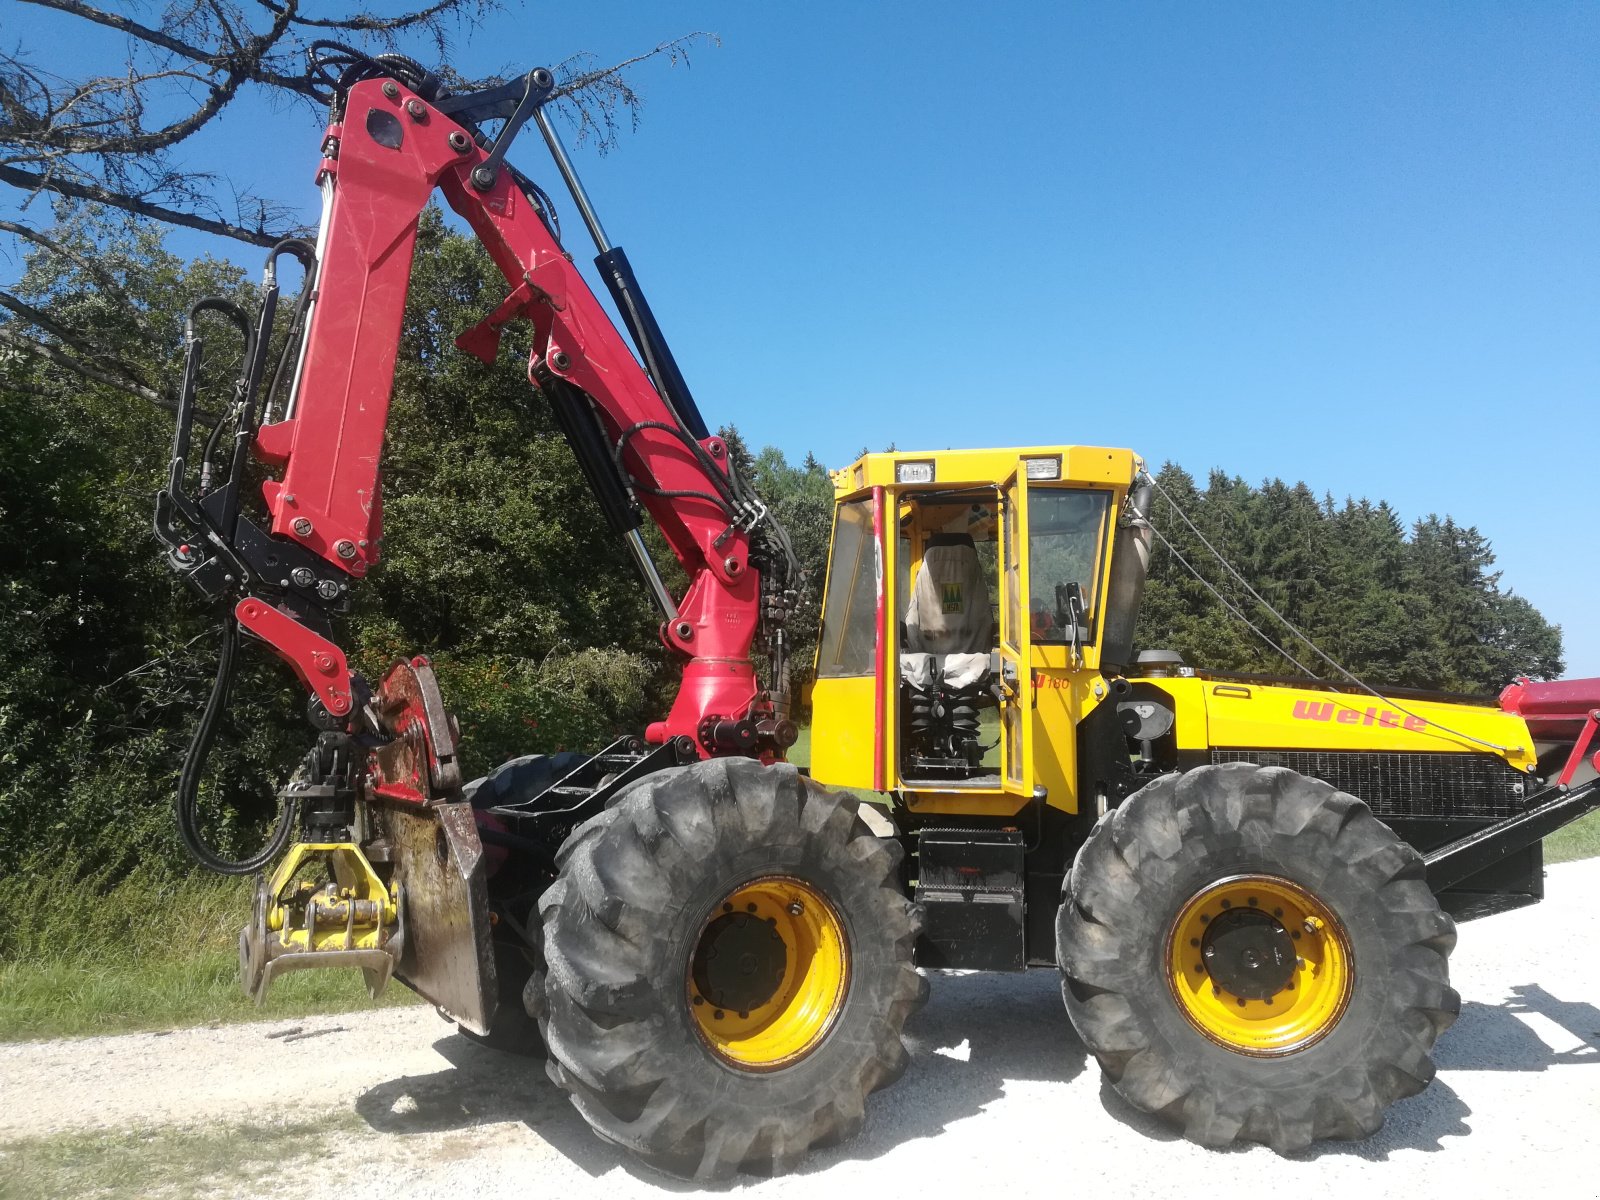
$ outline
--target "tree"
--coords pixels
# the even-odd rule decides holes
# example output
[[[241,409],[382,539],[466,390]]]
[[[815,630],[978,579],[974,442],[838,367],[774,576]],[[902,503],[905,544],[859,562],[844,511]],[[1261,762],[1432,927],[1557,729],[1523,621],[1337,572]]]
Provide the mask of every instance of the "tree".
[[[1493,693],[1519,674],[1551,679],[1562,671],[1560,631],[1523,598],[1500,588],[1491,547],[1478,531],[1434,515],[1415,523],[1408,541],[1403,525],[1388,503],[1348,500],[1338,509],[1329,496],[1320,505],[1306,486],[1271,479],[1258,488],[1214,470],[1203,492],[1186,472],[1169,462],[1155,476],[1162,487],[1150,516],[1159,533],[1136,634],[1138,646],[1179,648],[1193,665],[1219,670],[1303,673],[1342,681],[1344,676],[1323,654],[1368,683]],[[1249,589],[1217,561],[1207,542],[1251,585]]]
[[[280,197],[255,195],[179,157],[182,148],[243,96],[253,92],[279,99],[302,114],[312,136],[330,88],[305,60],[308,47],[319,39],[344,39],[363,51],[392,53],[420,43],[442,61],[449,51],[450,34],[501,8],[504,0],[436,0],[388,16],[345,5],[322,5],[303,12],[302,0],[218,0],[165,7],[155,25],[136,19],[144,6],[133,0],[116,0],[106,9],[78,0],[21,0],[53,15],[59,36],[0,53],[0,181],[24,213],[21,219],[0,221],[0,231],[34,254],[43,251],[93,276],[95,255],[48,234],[49,205],[35,203],[42,195],[98,204],[129,216],[191,229],[262,248],[304,230],[301,209]],[[168,397],[163,382],[119,359],[115,330],[63,321],[9,289],[0,289],[0,344],[94,383],[115,386],[157,403]],[[628,67],[660,54],[678,62],[705,34],[689,34],[611,66],[599,66],[590,54],[578,54],[555,66],[558,84],[552,102],[577,124],[580,138],[611,144],[624,120],[637,121],[641,100],[624,75]],[[126,35],[123,60],[90,72],[63,73],[49,65],[49,48],[68,45],[90,26]],[[504,81],[462,79],[444,68],[442,78],[457,90]],[[115,291],[108,302],[126,303]]]
[[[476,774],[517,753],[602,745],[661,708],[666,656],[653,646],[654,615],[623,550],[605,526],[541,397],[510,346],[492,367],[459,353],[431,353],[432,341],[498,296],[504,282],[477,243],[448,231],[438,213],[425,216],[389,426],[385,558],[339,631],[357,669],[374,679],[398,654],[429,653],[437,662],[447,702],[463,724],[465,766]],[[38,847],[114,874],[139,861],[181,863],[169,816],[175,774],[214,669],[215,612],[202,611],[160,561],[149,528],[151,501],[166,472],[172,418],[113,384],[84,384],[37,357],[0,356],[0,629],[0,865],[11,872]],[[117,283],[138,320],[115,326],[116,352],[147,371],[176,345],[189,304],[206,294],[250,295],[242,270],[211,259],[185,264],[165,249],[157,231],[82,226],[82,215],[47,236],[73,249],[98,244],[96,257],[32,253],[19,289],[52,321],[76,320],[102,301],[100,276]],[[230,852],[256,845],[276,790],[309,742],[304,689],[272,654],[249,649],[213,758],[209,795],[227,793],[228,804],[210,806],[217,843]]]

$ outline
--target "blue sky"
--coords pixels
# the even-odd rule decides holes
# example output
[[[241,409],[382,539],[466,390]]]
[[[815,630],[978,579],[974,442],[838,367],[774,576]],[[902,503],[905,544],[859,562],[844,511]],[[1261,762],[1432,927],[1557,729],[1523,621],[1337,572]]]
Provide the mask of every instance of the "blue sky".
[[[1600,454],[1600,221],[1600,6],[1589,4],[885,4],[589,3],[561,7],[529,2],[458,38],[455,63],[468,74],[556,61],[582,49],[610,62],[692,29],[717,32],[722,44],[694,52],[690,69],[650,62],[633,77],[647,99],[642,125],[607,156],[576,155],[611,237],[627,248],[709,421],[735,421],[751,440],[840,465],[861,448],[1069,442],[1130,445],[1154,462],[1305,481],[1318,492],[1389,499],[1407,519],[1445,511],[1491,538],[1507,584],[1565,627],[1569,674],[1600,674],[1599,576],[1586,483]],[[193,168],[226,171],[313,216],[317,124],[305,111],[243,102],[187,152]],[[0,37],[50,38],[60,18],[10,5]],[[531,139],[512,157],[555,191],[547,159]]]

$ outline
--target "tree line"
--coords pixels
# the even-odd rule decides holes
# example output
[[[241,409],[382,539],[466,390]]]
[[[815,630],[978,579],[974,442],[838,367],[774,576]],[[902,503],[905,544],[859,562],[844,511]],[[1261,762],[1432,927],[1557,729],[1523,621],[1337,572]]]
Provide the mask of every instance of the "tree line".
[[[181,864],[169,816],[178,765],[209,686],[219,614],[202,609],[160,561],[149,526],[153,494],[165,480],[184,317],[196,299],[219,292],[249,306],[255,291],[245,272],[225,260],[177,258],[154,228],[63,200],[47,240],[27,255],[15,295],[39,320],[0,315],[0,328],[48,346],[59,338],[104,348],[103,380],[40,353],[0,351],[0,748],[0,872],[14,871],[37,855],[67,856],[113,874],[143,860]],[[386,443],[384,556],[338,633],[356,669],[375,679],[397,655],[430,654],[463,727],[467,770],[478,773],[515,754],[599,746],[667,709],[676,675],[655,636],[656,615],[623,548],[610,536],[542,397],[528,386],[514,331],[494,366],[454,351],[452,337],[498,303],[504,282],[480,248],[430,211],[423,219]],[[1407,528],[1386,503],[1332,500],[1275,480],[1258,487],[1218,472],[1203,487],[1171,463],[1158,474],[1164,489],[1272,604],[1345,665],[1374,682],[1491,691],[1519,672],[1548,677],[1561,671],[1559,630],[1498,580],[1489,544],[1474,530],[1432,515]],[[238,680],[204,791],[221,847],[249,849],[276,808],[271,797],[309,741],[302,687],[264,650]],[[1264,627],[1271,622],[1221,574],[1163,498],[1151,515],[1174,549],[1156,545],[1139,631],[1140,645],[1179,647],[1196,665],[1281,672],[1291,667],[1252,638],[1177,560],[1181,554]],[[804,605],[789,630],[796,684],[811,665],[831,522],[832,481],[816,458],[768,447],[756,453],[728,426],[733,457],[790,532],[804,569]],[[217,335],[215,374],[231,368]]]

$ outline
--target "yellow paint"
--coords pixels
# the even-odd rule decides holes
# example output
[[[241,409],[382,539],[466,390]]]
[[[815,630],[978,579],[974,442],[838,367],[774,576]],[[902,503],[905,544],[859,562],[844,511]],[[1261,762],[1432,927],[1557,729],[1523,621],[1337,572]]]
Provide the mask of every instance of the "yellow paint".
[[[1167,975],[1172,996],[1186,1019],[1208,1039],[1238,1053],[1261,1057],[1286,1055],[1309,1047],[1334,1028],[1347,1009],[1355,980],[1356,967],[1345,930],[1330,909],[1307,890],[1288,880],[1267,875],[1244,875],[1221,880],[1201,890],[1182,909],[1168,934]],[[1231,909],[1260,912],[1278,923],[1290,936],[1297,962],[1287,986],[1265,999],[1239,997],[1213,980],[1205,965],[1206,928]]]
[[[358,846],[352,843],[296,843],[276,867],[268,886],[267,929],[278,945],[298,951],[380,948],[383,943],[385,931],[397,921],[399,905]],[[331,889],[305,879],[291,888],[301,867],[321,859],[332,876]],[[307,914],[329,909],[344,907],[345,917],[307,920]]]
[[[1536,757],[1525,721],[1492,707],[1411,699],[1387,701],[1366,695],[1215,680],[1201,681],[1211,745],[1219,747],[1394,751],[1466,751],[1496,754],[1524,771]]]
[[[813,777],[834,787],[860,789],[874,788],[874,766],[878,749],[875,743],[873,711],[876,681],[870,676],[822,678],[816,681],[812,699],[813,709],[810,770]]]
[[[700,1034],[714,1053],[735,1067],[756,1071],[778,1069],[801,1059],[820,1043],[845,1003],[850,977],[850,948],[841,919],[826,898],[810,884],[789,876],[767,876],[739,886],[712,911],[691,955],[686,997]],[[696,972],[713,946],[712,928],[718,921],[759,921],[769,923],[782,940],[785,953],[782,975],[766,1001],[744,1013],[718,1007],[696,985]]]
[[[1008,587],[1027,596],[1027,492],[1052,486],[1104,488],[1111,496],[1110,514],[1118,513],[1144,461],[1128,450],[1083,445],[869,454],[833,476],[837,502],[859,499],[882,487],[884,517],[879,545],[884,605],[890,615],[900,613],[903,581],[915,577],[928,531],[956,520],[971,501],[948,493],[988,495],[1017,517],[1009,534],[1017,563],[1007,561],[1005,519],[1000,523],[1000,576],[995,582],[1001,655],[1017,673],[1019,688],[1007,705],[1024,717],[1003,724],[999,778],[981,786],[905,789],[900,774],[899,620],[891,618],[874,660],[884,686],[875,690],[873,677],[820,679],[813,694],[812,774],[832,786],[899,792],[913,811],[926,814],[1010,816],[1022,810],[1036,785],[1044,787],[1049,806],[1071,813],[1097,800],[1078,795],[1077,726],[1110,695],[1110,682],[1099,674],[1101,641],[1113,567],[1111,553],[1102,553],[1094,638],[1075,655],[1068,645],[1031,645],[1024,600],[1019,611],[1008,603]],[[1176,712],[1176,750],[1199,757],[1214,749],[1491,752],[1523,772],[1536,760],[1526,723],[1491,706],[1420,700],[1383,701],[1357,694],[1189,676],[1135,680],[1170,695]],[[900,485],[894,480],[897,463],[933,463],[933,483]],[[1023,460],[1054,457],[1062,462],[1059,480],[1027,480]],[[1114,518],[1102,536],[1109,550]]]

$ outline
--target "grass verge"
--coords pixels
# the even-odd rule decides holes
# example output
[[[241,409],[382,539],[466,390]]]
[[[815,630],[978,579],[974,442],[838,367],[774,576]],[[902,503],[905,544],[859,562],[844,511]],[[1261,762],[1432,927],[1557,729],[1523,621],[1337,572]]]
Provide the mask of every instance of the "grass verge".
[[[114,884],[59,862],[30,868],[0,880],[0,1041],[103,1034],[345,1011],[371,1006],[359,972],[314,971],[292,974],[275,984],[265,1005],[258,1008],[242,994],[237,982],[237,935],[247,916],[251,881],[204,876],[187,877],[137,870]],[[379,1003],[416,1003],[412,992],[393,984]]]
[[[1546,863],[1556,863],[1600,856],[1600,812],[1594,812],[1564,827],[1546,839],[1544,845]]]
[[[335,1136],[349,1136],[361,1124],[353,1114],[331,1116],[318,1122],[66,1134],[42,1138],[0,1141],[0,1200],[28,1200],[48,1196],[70,1196],[87,1200],[132,1200],[154,1196],[182,1200],[228,1191],[259,1195],[277,1194],[288,1175],[286,1168],[325,1149]]]

